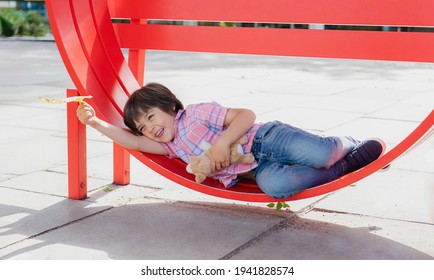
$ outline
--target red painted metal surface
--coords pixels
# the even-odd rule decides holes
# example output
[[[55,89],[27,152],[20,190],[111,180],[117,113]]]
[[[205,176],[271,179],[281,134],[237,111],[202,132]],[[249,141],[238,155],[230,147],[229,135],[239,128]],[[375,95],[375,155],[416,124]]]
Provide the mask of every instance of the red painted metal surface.
[[[433,19],[427,11],[432,11],[434,3],[426,0],[400,1],[400,6],[389,0],[356,0],[352,1],[336,0],[309,1],[283,0],[276,1],[271,5],[263,1],[231,0],[211,1],[199,0],[151,0],[147,1],[93,0],[47,0],[47,7],[54,36],[64,63],[80,95],[93,95],[92,103],[95,107],[99,116],[116,125],[123,126],[122,109],[130,93],[143,83],[144,49],[221,52],[228,53],[282,55],[429,62],[434,62],[433,44],[434,40],[431,33],[396,33],[359,31],[228,28],[193,26],[166,26],[146,25],[146,18],[237,21],[290,22],[403,25],[434,26]],[[184,163],[161,156],[145,154],[135,151],[128,151],[153,170],[184,186],[210,195],[237,200],[263,202],[275,201],[260,191],[255,184],[241,183],[228,190],[216,181],[208,178],[203,184],[197,184],[192,175],[186,172]],[[434,123],[434,110],[409,136],[378,160],[363,168],[327,184],[306,190],[286,200],[300,199],[327,193],[346,186],[371,174],[389,163],[408,150],[431,129]],[[78,187],[76,183],[83,180],[82,136],[77,137],[72,134],[70,142],[78,141],[78,146],[71,145],[69,152],[71,156],[69,172],[71,190]],[[131,25],[117,25],[114,29],[111,20],[112,16],[133,18]],[[121,47],[131,48],[128,65],[122,55]],[[82,199],[84,194],[74,195],[81,191],[70,191],[70,198]],[[74,130],[74,121],[67,124]],[[126,159],[123,151],[119,157]],[[125,164],[119,172],[125,172]]]
[[[122,185],[126,185],[130,183],[130,155],[128,151],[123,147],[116,143],[113,143],[113,183],[115,184]]]
[[[243,22],[290,23],[308,23],[331,24],[362,25],[418,26],[434,26],[434,19],[432,15],[434,4],[433,0],[311,0],[279,0],[265,1],[243,0],[220,0],[216,1],[208,0],[116,0],[108,0],[112,16],[119,18],[142,18],[166,20],[226,21]]]
[[[343,30],[317,30],[295,29],[245,28],[226,28],[211,26],[137,25],[116,24],[116,29],[121,47],[126,48],[139,48],[155,50],[177,50],[199,52],[234,53],[269,55],[359,59],[405,61],[434,62],[434,33],[410,32],[394,32]]]
[[[86,151],[86,127],[80,122],[76,116],[77,102],[72,102],[67,104],[67,129],[68,163],[68,197],[75,199],[83,199],[87,197],[87,184]],[[76,90],[67,90],[67,97],[70,97],[79,95]]]

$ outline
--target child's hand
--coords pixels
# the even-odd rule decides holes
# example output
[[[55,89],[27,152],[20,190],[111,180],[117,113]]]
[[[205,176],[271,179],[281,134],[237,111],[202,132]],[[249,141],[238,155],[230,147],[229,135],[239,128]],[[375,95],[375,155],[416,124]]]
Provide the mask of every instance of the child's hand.
[[[95,111],[88,103],[84,102],[83,102],[78,106],[77,111],[77,116],[81,123],[92,126],[93,125],[98,121],[98,118],[96,116]]]
[[[211,151],[211,171],[214,172],[218,171],[230,165],[230,145],[225,144],[221,142],[218,141],[212,146]]]

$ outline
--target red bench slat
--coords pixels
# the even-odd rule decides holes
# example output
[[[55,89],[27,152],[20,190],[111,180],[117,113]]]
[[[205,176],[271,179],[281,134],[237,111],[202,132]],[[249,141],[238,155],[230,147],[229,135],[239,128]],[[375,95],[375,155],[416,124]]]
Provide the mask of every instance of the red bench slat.
[[[379,60],[411,61],[426,62],[434,62],[434,33],[423,32],[392,32],[370,31],[340,30],[275,29],[259,28],[231,28],[208,26],[147,25],[114,24],[121,48],[138,48],[156,50],[174,50],[200,52],[233,53],[317,57],[366,59]]]
[[[428,0],[385,0],[381,1],[377,0],[282,0],[262,1],[240,0],[147,0],[108,0],[112,17],[121,18],[138,18],[168,20],[222,21],[247,22],[294,23],[346,24],[351,25],[379,25],[402,26],[434,26],[434,19],[432,15],[434,8],[434,1]]]

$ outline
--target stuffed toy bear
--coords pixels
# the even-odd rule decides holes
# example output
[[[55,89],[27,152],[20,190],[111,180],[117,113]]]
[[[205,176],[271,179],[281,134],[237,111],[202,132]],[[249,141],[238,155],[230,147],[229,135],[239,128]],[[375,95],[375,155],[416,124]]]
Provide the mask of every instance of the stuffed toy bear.
[[[210,151],[211,145],[207,142],[202,142],[200,146],[204,151],[201,155],[197,156],[190,156],[190,162],[186,168],[188,172],[195,175],[195,179],[197,183],[202,183],[205,179],[211,172],[211,168]],[[244,154],[243,150],[241,145],[247,144],[248,140],[246,136],[244,136],[230,146],[230,164],[239,163],[245,164],[249,164],[254,162],[254,158],[252,154]]]

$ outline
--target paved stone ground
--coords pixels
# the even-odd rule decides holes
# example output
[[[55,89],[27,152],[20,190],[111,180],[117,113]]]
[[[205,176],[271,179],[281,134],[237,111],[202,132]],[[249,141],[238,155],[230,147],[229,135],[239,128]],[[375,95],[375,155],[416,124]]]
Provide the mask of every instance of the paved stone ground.
[[[22,41],[1,39],[0,47],[0,259],[239,259],[429,259],[434,259],[434,138],[429,139],[412,152],[396,161],[389,172],[375,174],[349,187],[328,195],[290,203],[291,211],[276,212],[262,205],[219,199],[191,191],[156,174],[132,159],[132,179],[130,185],[123,187],[111,186],[111,143],[103,136],[88,128],[88,152],[89,198],[80,202],[67,199],[65,106],[40,103],[38,96],[62,98],[67,87],[73,87],[53,42]],[[434,67],[428,64],[228,55],[169,52],[148,52],[145,80],[164,83],[175,92],[184,103],[215,100],[226,106],[248,107],[256,111],[259,121],[278,119],[317,133],[329,135],[351,135],[361,139],[376,136],[384,139],[391,148],[402,140],[434,108]],[[109,185],[111,192],[104,191]]]

